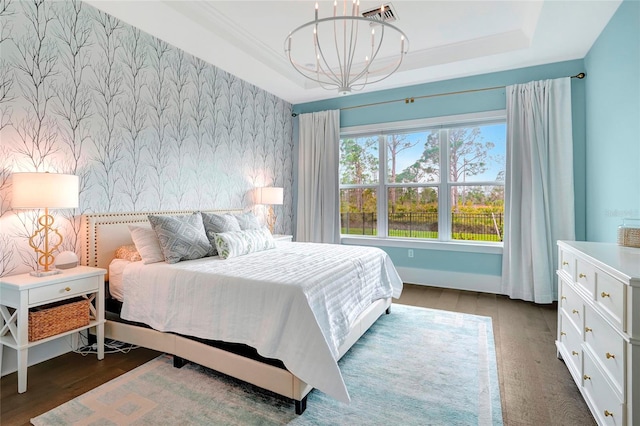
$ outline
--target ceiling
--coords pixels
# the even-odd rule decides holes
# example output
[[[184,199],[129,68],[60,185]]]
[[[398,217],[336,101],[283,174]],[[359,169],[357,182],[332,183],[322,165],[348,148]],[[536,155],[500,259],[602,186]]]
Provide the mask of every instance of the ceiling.
[[[457,1],[428,1],[390,0],[398,19],[393,24],[405,32],[409,41],[409,51],[399,70],[389,78],[366,87],[362,92],[367,92],[581,58],[585,56],[621,2],[617,0]],[[325,90],[298,74],[289,63],[284,51],[284,42],[290,31],[313,19],[315,2],[306,0],[276,1],[261,0],[253,1],[144,1],[92,0],[88,3],[175,46],[249,82],[293,104],[337,97],[337,92]],[[333,8],[333,1],[319,1],[319,17],[329,17]],[[381,3],[362,0],[360,10],[379,7]]]

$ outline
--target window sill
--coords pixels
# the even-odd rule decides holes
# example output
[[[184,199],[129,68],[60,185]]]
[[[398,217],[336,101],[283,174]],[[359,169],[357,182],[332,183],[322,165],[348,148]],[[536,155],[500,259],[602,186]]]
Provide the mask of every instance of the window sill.
[[[341,238],[341,244],[353,245],[380,246],[405,248],[429,250],[451,251],[494,254],[503,254],[503,243],[489,243],[475,242],[435,241],[393,238],[386,238],[362,236],[342,236]]]

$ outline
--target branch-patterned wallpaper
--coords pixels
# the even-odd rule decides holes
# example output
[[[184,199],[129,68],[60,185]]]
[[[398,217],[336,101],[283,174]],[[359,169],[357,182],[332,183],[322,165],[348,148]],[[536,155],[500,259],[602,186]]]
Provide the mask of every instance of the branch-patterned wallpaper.
[[[55,172],[75,174],[80,177],[80,208],[55,211],[56,223],[65,238],[62,249],[80,253],[79,217],[82,213],[217,208],[254,208],[251,193],[252,188],[271,185],[284,187],[284,206],[275,206],[277,218],[276,233],[292,233],[292,157],[293,149],[291,105],[283,100],[79,1],[24,0],[0,0],[0,277],[35,269],[37,259],[27,240],[35,228],[38,211],[11,210],[11,173],[21,171]],[[260,206],[254,209],[259,214],[264,213]]]

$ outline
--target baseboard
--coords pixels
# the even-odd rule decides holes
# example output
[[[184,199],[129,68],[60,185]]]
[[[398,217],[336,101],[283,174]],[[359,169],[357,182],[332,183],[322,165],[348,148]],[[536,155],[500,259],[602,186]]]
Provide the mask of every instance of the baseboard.
[[[503,294],[501,290],[501,278],[500,276],[436,270],[404,267],[395,267],[404,283],[424,285],[461,290],[473,291],[486,293]]]

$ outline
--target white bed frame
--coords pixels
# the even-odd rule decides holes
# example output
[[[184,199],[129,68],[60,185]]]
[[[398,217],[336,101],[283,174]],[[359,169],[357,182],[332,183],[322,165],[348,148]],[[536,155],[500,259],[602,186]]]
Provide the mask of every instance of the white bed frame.
[[[199,364],[294,400],[296,413],[301,414],[306,408],[307,395],[313,388],[287,370],[216,348],[179,335],[107,320],[105,324],[105,337],[159,351]],[[162,211],[155,212],[117,213],[92,214],[82,215],[82,229],[83,243],[82,264],[107,269],[114,256],[115,250],[122,245],[133,244],[127,225],[148,223],[147,215],[190,215],[194,211]],[[376,301],[359,317],[339,351],[339,357],[342,357],[382,314],[390,310],[391,298]],[[225,210],[203,210],[215,213],[240,213],[239,208]]]

